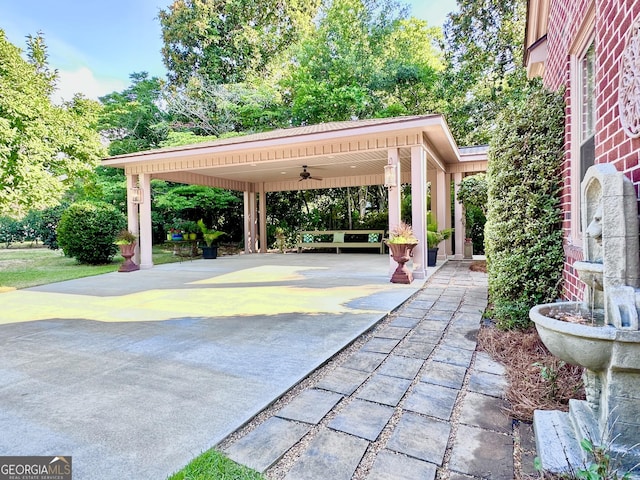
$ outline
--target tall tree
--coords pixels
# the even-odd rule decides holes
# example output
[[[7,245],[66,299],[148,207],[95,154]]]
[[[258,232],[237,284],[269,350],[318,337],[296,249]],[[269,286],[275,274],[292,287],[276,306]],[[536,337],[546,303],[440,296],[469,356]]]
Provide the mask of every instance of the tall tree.
[[[114,92],[99,98],[104,106],[100,119],[100,129],[102,134],[110,140],[109,151],[111,155],[125,154],[157,147],[166,139],[168,128],[166,124],[167,114],[161,108],[163,81],[157,77],[149,78],[147,71],[130,74],[131,85],[121,92]]]
[[[182,86],[196,73],[215,83],[235,83],[244,81],[250,73],[261,71],[273,57],[298,39],[301,32],[310,27],[320,0],[263,0],[259,2],[252,0],[175,0],[168,8],[160,10],[159,15],[164,45],[162,52],[171,83]]]
[[[458,0],[458,11],[450,14],[445,27],[445,50],[448,66],[442,77],[440,96],[446,100],[444,112],[457,140],[463,144],[489,143],[499,112],[509,104],[522,96],[527,84],[526,75],[521,61],[524,37],[525,13],[525,0]]]
[[[40,209],[55,205],[73,182],[91,173],[98,160],[104,153],[96,127],[100,104],[77,95],[71,101],[59,106],[52,104],[49,95],[54,92],[57,73],[48,68],[46,47],[42,34],[27,39],[27,60],[22,58],[20,49],[8,41],[4,32],[0,28],[0,216],[22,217],[31,209]]]
[[[292,124],[309,124],[344,119],[373,117],[381,108],[380,98],[376,95],[374,81],[382,67],[386,41],[395,29],[397,22],[406,16],[406,12],[397,0],[326,0],[322,8],[317,27],[294,48],[289,73],[282,82],[286,102],[291,107]]]

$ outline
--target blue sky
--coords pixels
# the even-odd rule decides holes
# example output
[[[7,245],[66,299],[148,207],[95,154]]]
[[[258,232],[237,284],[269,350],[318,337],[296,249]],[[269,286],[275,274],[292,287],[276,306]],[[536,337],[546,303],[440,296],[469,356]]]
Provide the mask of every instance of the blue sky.
[[[172,0],[88,0],[81,2],[77,0],[0,0],[0,29],[4,30],[10,42],[24,50],[26,36],[42,30],[48,48],[50,64],[59,71],[60,76],[58,96],[69,100],[75,92],[81,92],[91,98],[124,89],[129,83],[129,75],[134,72],[147,71],[153,76],[164,77],[166,72],[161,59],[161,32],[157,16],[159,9],[168,7]],[[412,15],[427,20],[429,25],[442,26],[448,12],[456,9],[456,0],[403,0],[412,6]]]

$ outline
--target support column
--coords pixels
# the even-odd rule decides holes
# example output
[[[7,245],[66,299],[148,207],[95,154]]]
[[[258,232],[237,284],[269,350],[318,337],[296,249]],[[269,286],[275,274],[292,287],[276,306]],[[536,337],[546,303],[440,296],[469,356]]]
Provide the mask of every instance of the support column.
[[[453,226],[454,230],[453,237],[455,240],[455,254],[454,259],[463,259],[465,236],[464,212],[462,204],[458,200],[458,193],[460,189],[460,184],[462,180],[462,173],[454,173],[453,175],[455,203],[454,206],[454,224]]]
[[[136,175],[126,174],[127,202],[127,227],[129,231],[138,237],[137,245],[133,261],[140,266],[140,249],[139,226],[139,208],[138,204],[133,202],[132,189],[138,187],[138,176]]]
[[[245,189],[243,196],[243,200],[244,214],[243,216],[244,224],[243,228],[244,232],[244,249],[245,253],[252,253],[251,246],[253,240],[251,228],[252,221],[251,217],[250,202],[250,198],[252,193]]]
[[[446,187],[446,176],[444,171],[436,171],[436,184],[435,193],[437,200],[436,220],[438,225],[439,230],[446,228],[447,222],[447,195],[451,193]],[[445,259],[447,253],[446,246],[441,242],[438,247],[439,247],[438,258]],[[432,197],[434,194],[432,190]]]
[[[267,208],[266,193],[264,187],[264,182],[259,183],[259,230],[260,234],[259,249],[260,253],[267,253],[268,248],[267,229]]]
[[[451,192],[452,194],[451,185],[451,179],[452,177],[450,173],[445,173],[445,216],[445,221],[444,228],[452,228],[452,205]],[[452,247],[454,239],[452,235],[447,241],[446,239],[445,244],[446,254],[449,256],[453,254],[453,249]]]
[[[421,146],[411,147],[411,173],[412,195],[412,226],[414,233],[418,240],[418,244],[413,251],[413,274],[414,278],[421,279],[426,278],[427,249],[426,232],[426,222],[427,210],[426,206],[427,186],[427,182],[426,153]]]
[[[401,168],[399,160],[399,150],[395,148],[388,150],[388,165],[392,165],[396,167],[396,171],[397,185],[388,188],[388,228],[389,232],[399,225],[401,218],[401,194],[402,190],[401,173]],[[389,256],[389,275],[391,276],[395,270],[397,265],[391,256]]]
[[[257,195],[253,190],[249,197],[250,219],[251,220],[250,227],[250,235],[252,240],[250,245],[251,253],[256,253],[258,246],[257,220]]]
[[[140,214],[140,235],[139,239],[140,261],[140,265],[141,269],[148,269],[153,267],[152,252],[152,230],[151,207],[151,199],[150,174],[139,174],[139,186],[142,190],[142,202],[139,206]]]

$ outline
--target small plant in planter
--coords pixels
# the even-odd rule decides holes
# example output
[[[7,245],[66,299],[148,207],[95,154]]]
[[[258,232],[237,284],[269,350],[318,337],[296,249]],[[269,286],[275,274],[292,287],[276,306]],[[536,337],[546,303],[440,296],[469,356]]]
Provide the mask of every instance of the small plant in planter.
[[[117,236],[114,243],[119,246],[121,254],[125,260],[118,270],[120,272],[129,272],[139,270],[140,267],[131,259],[135,253],[135,249],[138,237],[128,230],[121,230]]]
[[[439,230],[437,223],[433,222],[427,225],[427,233],[428,261],[427,266],[436,266],[438,246],[441,242],[450,238],[454,230],[455,229],[450,228]]]
[[[286,238],[285,232],[283,228],[279,226],[275,228],[275,233],[276,243],[280,252],[280,253],[284,253],[285,242]]]
[[[198,223],[194,221],[185,221],[182,226],[182,229],[188,237],[188,240],[196,240],[198,231],[200,230],[199,227]],[[187,239],[186,237],[183,239]]]
[[[217,258],[217,252],[218,246],[213,243],[221,236],[225,234],[225,232],[218,231],[213,229],[209,229],[205,224],[201,218],[197,223],[197,224],[201,231],[205,242],[206,246],[202,247],[203,253],[203,258],[208,259],[213,259]]]
[[[390,238],[385,241],[394,259],[399,264],[396,270],[393,274],[390,281],[393,283],[399,283],[408,284],[412,282],[413,278],[412,274],[405,265],[409,261],[413,249],[417,245],[418,241],[414,234],[411,226],[402,222],[390,232]]]

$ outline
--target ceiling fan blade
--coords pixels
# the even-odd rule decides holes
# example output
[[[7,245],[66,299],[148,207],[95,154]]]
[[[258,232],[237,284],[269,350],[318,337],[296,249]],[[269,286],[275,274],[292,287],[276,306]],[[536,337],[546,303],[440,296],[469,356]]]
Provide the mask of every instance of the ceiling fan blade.
[[[323,179],[319,177],[315,177],[311,176],[312,177],[308,177],[309,179],[321,181]]]

